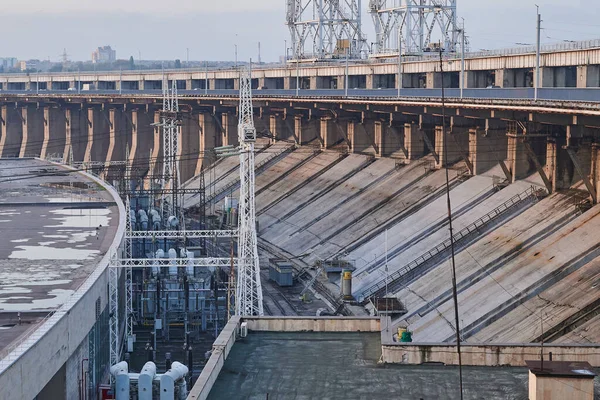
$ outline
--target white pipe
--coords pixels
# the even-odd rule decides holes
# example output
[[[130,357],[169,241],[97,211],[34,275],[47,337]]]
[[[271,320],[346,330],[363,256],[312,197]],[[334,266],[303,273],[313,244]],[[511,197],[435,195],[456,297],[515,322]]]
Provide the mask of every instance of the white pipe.
[[[153,392],[153,381],[156,375],[156,366],[153,362],[149,361],[144,366],[139,376],[138,383],[138,400],[152,400]]]
[[[125,360],[114,365],[110,369],[110,373],[115,379],[115,396],[116,400],[129,400],[130,384],[130,379],[128,373],[128,364]]]
[[[185,378],[188,373],[188,368],[184,365],[176,361],[171,364],[171,369],[164,374],[160,376],[160,400],[173,400],[175,393],[175,382]]]

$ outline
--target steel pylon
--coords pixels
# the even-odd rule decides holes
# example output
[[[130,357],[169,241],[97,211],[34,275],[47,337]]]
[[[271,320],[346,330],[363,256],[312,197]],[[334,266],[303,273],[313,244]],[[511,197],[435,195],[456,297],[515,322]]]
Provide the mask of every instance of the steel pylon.
[[[264,315],[263,306],[263,300],[257,242],[255,203],[255,160],[254,147],[256,139],[256,130],[254,125],[251,86],[251,72],[249,68],[241,70],[240,79],[240,93],[238,135],[240,146],[240,186],[238,256],[239,262],[237,273],[236,302],[236,315]]]
[[[178,206],[177,191],[179,184],[179,139],[180,120],[176,80],[174,78],[170,89],[169,87],[168,78],[165,78],[162,85],[163,89],[163,109],[161,112],[161,125],[163,129],[163,173],[161,185],[163,190],[162,201],[162,214],[165,221],[171,216],[175,215],[180,219],[180,215],[176,215]]]

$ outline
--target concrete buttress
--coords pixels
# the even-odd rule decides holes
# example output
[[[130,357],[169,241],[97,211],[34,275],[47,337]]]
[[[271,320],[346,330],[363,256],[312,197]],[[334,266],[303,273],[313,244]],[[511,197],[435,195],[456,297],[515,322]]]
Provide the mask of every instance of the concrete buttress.
[[[108,110],[97,108],[88,108],[87,111],[88,135],[88,139],[84,158],[84,162],[95,161],[104,161],[106,158],[110,142],[113,133],[120,135],[121,132],[116,133],[111,130],[110,123],[108,116]]]
[[[404,147],[407,153],[407,160],[413,160],[421,158],[425,152],[425,143],[423,138],[424,132],[420,131],[419,125],[415,124],[408,123],[404,125]]]
[[[21,108],[22,134],[22,142],[19,157],[23,158],[28,156],[39,157],[43,146],[44,138],[44,114],[42,110],[33,105],[29,105]]]
[[[22,140],[22,125],[20,113],[21,112],[14,107],[8,106],[2,106],[1,112],[2,120],[2,128],[0,138],[0,152],[2,157],[18,157],[20,152]]]
[[[43,111],[44,125],[44,138],[40,154],[40,158],[44,159],[51,155],[63,156],[64,148],[65,150],[66,134],[65,112],[63,109],[50,107],[44,107]]]

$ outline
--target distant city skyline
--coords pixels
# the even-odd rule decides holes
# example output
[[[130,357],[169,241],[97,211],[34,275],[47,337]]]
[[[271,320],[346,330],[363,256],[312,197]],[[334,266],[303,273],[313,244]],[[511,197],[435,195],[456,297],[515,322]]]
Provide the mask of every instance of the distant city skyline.
[[[168,3],[160,0],[105,0],[101,2],[74,0],[58,0],[51,3],[41,0],[22,0],[4,6],[0,34],[11,39],[3,43],[1,57],[15,57],[20,60],[35,59],[59,61],[65,47],[71,59],[77,61],[91,61],[91,53],[99,46],[111,45],[119,59],[140,58],[147,60],[186,60],[188,48],[190,60],[234,60],[234,45],[238,44],[238,60],[258,59],[258,42],[261,42],[261,59],[267,62],[277,61],[284,52],[284,40],[290,41],[285,21],[285,2],[281,0],[260,0],[256,1],[232,0],[217,2],[190,0],[174,0]],[[535,43],[535,1],[508,0],[485,2],[478,0],[458,0],[458,16],[465,19],[466,29],[473,51]],[[543,19],[542,43],[549,43],[600,38],[600,31],[596,22],[600,14],[598,7],[589,7],[582,1],[537,0]],[[368,0],[363,0],[363,28],[370,43],[374,38],[373,25],[367,10]],[[174,33],[168,33],[168,29],[173,29]]]

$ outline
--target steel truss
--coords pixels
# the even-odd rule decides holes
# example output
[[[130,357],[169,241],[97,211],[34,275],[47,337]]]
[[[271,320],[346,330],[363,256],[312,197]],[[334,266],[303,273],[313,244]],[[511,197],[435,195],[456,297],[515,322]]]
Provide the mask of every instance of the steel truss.
[[[264,315],[263,302],[257,241],[255,204],[255,159],[254,146],[256,139],[256,130],[254,125],[251,86],[251,72],[249,68],[241,70],[240,79],[240,96],[238,134],[240,155],[239,225],[238,256],[238,275],[236,291],[236,315]]]
[[[437,47],[432,49],[431,44],[441,41],[444,52],[457,52],[460,30],[457,25],[456,0],[370,0],[369,7],[375,26],[376,36],[374,54],[397,53],[400,47],[403,54],[421,54],[427,51],[437,51]],[[399,47],[398,37],[402,41]]]
[[[158,239],[174,239],[181,238],[185,239],[208,238],[229,238],[238,236],[238,230],[188,230],[184,232],[174,231],[134,231],[127,234],[126,238],[131,239],[135,238]]]
[[[195,266],[196,267],[231,267],[231,258],[204,257],[202,258],[189,259],[185,258],[172,258],[174,259],[162,258],[159,259],[155,258],[151,259],[147,258],[139,259],[126,258],[120,259],[114,259],[110,267],[113,269],[132,267],[165,267],[174,266],[179,268]],[[238,260],[234,258],[234,266],[240,264]]]
[[[287,25],[291,34],[293,55],[295,59],[314,58],[322,59],[340,57],[345,57],[347,52],[351,58],[360,58],[362,52],[366,46],[366,40],[362,32],[361,19],[361,0],[286,0],[287,10]]]
[[[182,217],[178,213],[178,208],[179,204],[177,190],[180,185],[179,161],[178,157],[179,151],[179,131],[181,123],[181,117],[179,113],[179,105],[177,93],[177,81],[173,79],[171,89],[169,89],[168,80],[166,77],[163,81],[163,109],[160,114],[161,116],[161,125],[163,129],[163,150],[164,154],[163,167],[163,172],[161,185],[163,190],[162,203],[162,214],[165,221],[171,216],[177,216],[183,225]],[[172,189],[171,193],[167,192]]]

